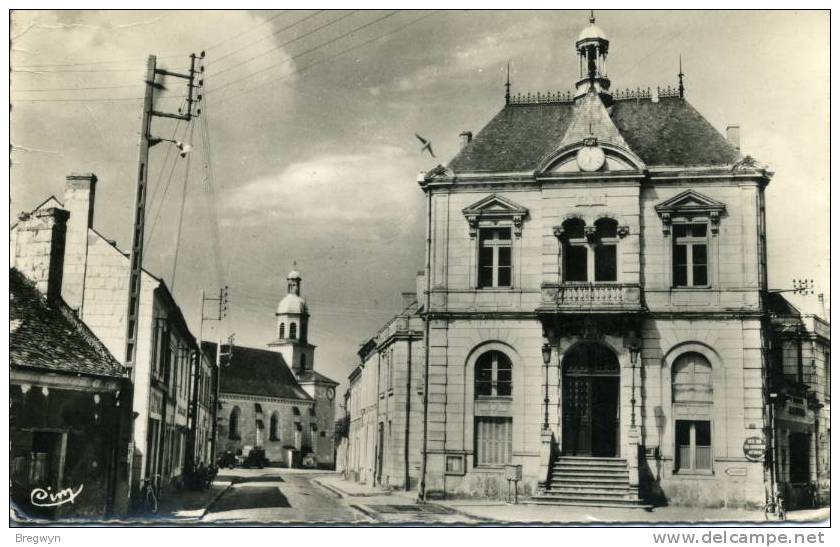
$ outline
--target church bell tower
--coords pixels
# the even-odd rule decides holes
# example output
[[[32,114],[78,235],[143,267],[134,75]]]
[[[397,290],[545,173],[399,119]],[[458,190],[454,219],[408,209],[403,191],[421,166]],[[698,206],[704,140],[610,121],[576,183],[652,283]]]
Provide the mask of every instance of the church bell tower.
[[[276,313],[276,330],[277,338],[269,344],[269,347],[281,353],[288,365],[297,376],[308,370],[313,370],[314,361],[314,346],[308,343],[308,326],[309,314],[305,300],[301,295],[301,286],[302,278],[299,272],[293,270],[287,276],[287,293],[278,305]]]
[[[591,86],[600,95],[605,105],[609,107],[612,103],[612,96],[610,92],[610,81],[607,75],[607,57],[609,49],[609,42],[603,30],[596,26],[594,12],[591,12],[588,26],[581,31],[576,42],[576,49],[579,57],[580,75],[576,86],[575,97],[576,101],[585,96]]]

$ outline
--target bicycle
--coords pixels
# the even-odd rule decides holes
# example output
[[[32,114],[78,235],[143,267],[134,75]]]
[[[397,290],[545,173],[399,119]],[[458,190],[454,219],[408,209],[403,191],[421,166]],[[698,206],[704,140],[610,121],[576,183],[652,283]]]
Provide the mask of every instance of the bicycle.
[[[141,496],[141,500],[143,504],[143,509],[148,513],[153,514],[157,514],[159,507],[159,501],[158,496],[155,490],[154,479],[160,478],[158,474],[152,477],[147,477],[141,480],[141,486],[140,490]]]
[[[769,499],[765,505],[764,511],[766,520],[771,520],[771,514],[776,519],[782,521],[786,520],[786,511],[784,503],[784,497],[778,493]]]

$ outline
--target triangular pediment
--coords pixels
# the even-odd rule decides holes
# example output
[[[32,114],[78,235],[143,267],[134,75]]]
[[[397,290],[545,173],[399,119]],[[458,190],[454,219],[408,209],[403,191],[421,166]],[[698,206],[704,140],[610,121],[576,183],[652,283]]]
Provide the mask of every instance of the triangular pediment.
[[[511,216],[516,215],[523,216],[528,213],[528,209],[504,197],[492,194],[465,208],[462,211],[465,216]]]
[[[713,211],[717,212],[721,212],[725,210],[725,204],[693,190],[687,190],[655,206],[656,211],[660,213],[667,212],[672,213],[682,211],[709,212]]]

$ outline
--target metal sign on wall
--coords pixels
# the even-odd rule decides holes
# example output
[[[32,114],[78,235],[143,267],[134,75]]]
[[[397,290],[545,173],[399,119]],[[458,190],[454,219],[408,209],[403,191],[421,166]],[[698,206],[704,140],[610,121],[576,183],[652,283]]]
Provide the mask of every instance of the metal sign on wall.
[[[764,438],[759,436],[755,436],[749,437],[744,441],[743,447],[744,455],[749,461],[758,462],[763,461],[766,453],[766,444]]]

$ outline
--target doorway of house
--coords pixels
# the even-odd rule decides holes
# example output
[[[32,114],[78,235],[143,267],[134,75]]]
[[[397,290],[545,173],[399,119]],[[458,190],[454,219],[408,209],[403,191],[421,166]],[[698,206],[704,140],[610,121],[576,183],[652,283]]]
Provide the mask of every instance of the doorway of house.
[[[562,450],[565,455],[607,457],[617,457],[619,453],[619,404],[620,370],[617,358],[611,350],[602,344],[591,342],[582,342],[575,345],[565,354],[562,363],[563,411],[563,441]]]

